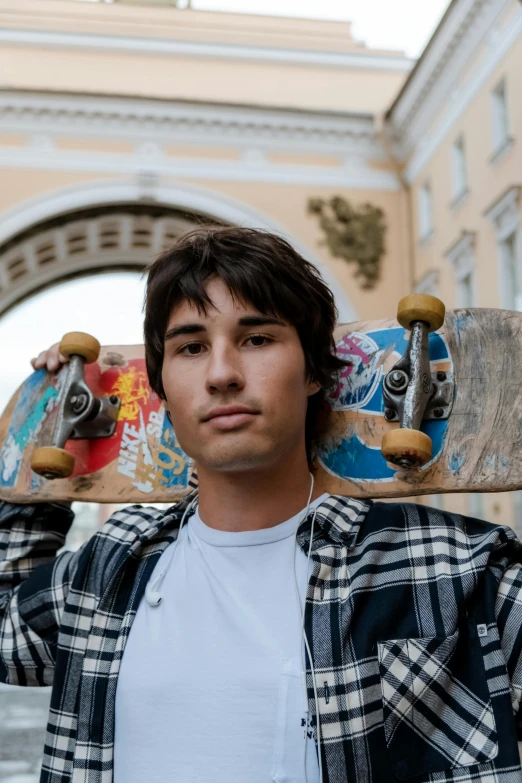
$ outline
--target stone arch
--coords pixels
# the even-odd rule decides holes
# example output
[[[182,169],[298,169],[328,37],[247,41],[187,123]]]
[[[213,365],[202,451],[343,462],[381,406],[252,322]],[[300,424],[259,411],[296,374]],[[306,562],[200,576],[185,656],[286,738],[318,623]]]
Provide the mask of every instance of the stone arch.
[[[248,206],[210,190],[183,185],[164,186],[140,182],[104,182],[61,189],[30,200],[3,214],[0,226],[0,316],[20,302],[41,290],[66,279],[108,270],[142,270],[158,252],[171,243],[177,235],[201,222],[218,221],[223,223],[264,228],[282,234],[309,260],[317,266],[334,293],[341,321],[356,320],[357,315],[343,288],[312,251],[271,219]]]

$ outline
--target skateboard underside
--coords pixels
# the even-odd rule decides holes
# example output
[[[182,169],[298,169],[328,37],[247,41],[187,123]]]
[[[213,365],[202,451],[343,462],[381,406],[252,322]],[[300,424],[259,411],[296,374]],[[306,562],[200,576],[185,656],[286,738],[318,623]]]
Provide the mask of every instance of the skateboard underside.
[[[400,470],[386,463],[379,450],[384,433],[399,425],[384,417],[383,378],[405,351],[409,334],[393,320],[353,323],[336,328],[337,352],[351,364],[341,374],[337,388],[328,395],[328,431],[317,465],[316,479],[326,491],[358,497],[380,498],[467,491],[496,492],[522,488],[522,313],[484,309],[447,312],[444,327],[429,336],[431,373],[443,372],[453,387],[453,407],[448,419],[423,421],[421,429],[433,440],[433,459],[420,469]],[[68,368],[64,367],[57,375],[36,370],[19,389],[0,419],[0,498],[24,503],[56,500],[125,503],[174,502],[197,484],[193,462],[181,449],[160,400],[147,384],[143,346],[104,346],[97,362],[85,367],[86,381],[96,396],[118,395],[121,403],[116,430],[111,437],[67,441],[66,449],[75,455],[75,469],[71,478],[48,480],[36,475],[29,466],[33,447],[50,444]]]

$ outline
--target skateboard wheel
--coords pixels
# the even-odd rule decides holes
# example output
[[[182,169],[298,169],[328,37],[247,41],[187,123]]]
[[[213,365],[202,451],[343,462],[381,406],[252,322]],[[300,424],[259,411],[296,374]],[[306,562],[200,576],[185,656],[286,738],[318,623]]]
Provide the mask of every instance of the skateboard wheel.
[[[428,436],[418,430],[401,428],[391,430],[384,435],[382,442],[381,450],[386,461],[405,469],[413,467],[419,467],[429,462],[432,456],[432,441]]]
[[[398,305],[397,320],[403,328],[409,330],[413,321],[422,321],[428,324],[430,332],[436,331],[443,325],[445,316],[445,306],[443,302],[437,298],[433,296],[425,294],[411,294],[401,299]]]
[[[60,344],[59,350],[67,359],[74,355],[78,355],[84,359],[87,364],[95,362],[98,358],[101,348],[100,344],[97,339],[87,333],[79,332],[72,332],[64,335]]]
[[[34,472],[47,478],[64,478],[70,476],[74,470],[75,459],[73,455],[63,449],[54,447],[39,447],[34,450],[31,457],[31,467]]]

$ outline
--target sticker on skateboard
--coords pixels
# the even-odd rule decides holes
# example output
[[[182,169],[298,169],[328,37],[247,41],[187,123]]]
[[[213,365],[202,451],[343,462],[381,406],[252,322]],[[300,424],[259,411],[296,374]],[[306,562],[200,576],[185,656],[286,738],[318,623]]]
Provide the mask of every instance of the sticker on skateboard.
[[[384,421],[385,404],[383,394],[383,383],[385,375],[405,352],[408,341],[408,333],[401,326],[394,329],[381,329],[364,333],[352,332],[343,336],[336,344],[336,354],[350,363],[340,374],[338,387],[327,396],[327,403],[330,412],[343,412],[346,428],[341,438],[328,440],[318,458],[322,467],[332,475],[340,479],[358,482],[374,481],[385,482],[393,481],[398,468],[389,465],[380,455],[382,426],[369,428],[359,427],[365,417]],[[432,372],[444,371],[452,375],[453,367],[446,341],[439,333],[431,333],[429,337],[430,364]],[[422,421],[421,430],[431,438],[433,445],[433,458],[424,469],[428,467],[441,453],[448,424],[448,420],[434,421]]]

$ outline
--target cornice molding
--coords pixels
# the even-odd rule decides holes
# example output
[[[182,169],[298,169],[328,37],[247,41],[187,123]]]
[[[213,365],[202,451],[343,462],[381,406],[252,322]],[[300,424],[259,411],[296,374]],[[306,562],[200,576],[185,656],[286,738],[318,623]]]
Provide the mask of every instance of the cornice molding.
[[[414,293],[427,294],[434,296],[439,296],[440,270],[438,269],[429,269],[416,283],[414,287]]]
[[[179,143],[221,145],[227,147],[251,148],[253,143],[258,148],[347,155],[357,147],[374,156],[383,150],[377,140],[373,116],[368,114],[344,114],[246,106],[103,96],[13,91],[0,91],[0,132],[46,134],[105,138],[120,138],[166,142],[172,145]]]
[[[99,35],[52,31],[40,31],[4,28],[0,30],[0,43],[45,48],[70,48],[95,51],[120,52],[151,56],[162,55],[249,61],[361,70],[394,71],[407,73],[411,70],[414,60],[403,55],[386,53],[354,53],[310,51],[272,47],[248,46],[218,43],[209,43],[152,38],[141,38],[129,36]]]
[[[463,231],[459,238],[444,254],[447,259],[452,266],[457,278],[460,279],[471,272],[474,268],[475,261],[474,254],[474,250],[477,233],[470,231]]]
[[[321,166],[294,164],[274,163],[261,154],[237,161],[174,157],[163,155],[160,149],[124,154],[84,152],[56,149],[49,145],[44,144],[25,148],[0,147],[0,168],[82,172],[105,174],[146,174],[201,181],[250,182],[282,184],[296,184],[312,186],[370,190],[400,190],[400,184],[395,172],[385,171],[364,164],[337,166]]]
[[[485,210],[484,214],[493,224],[496,235],[497,241],[501,241],[514,231],[520,227],[521,221],[520,205],[522,190],[522,186],[518,185],[514,185],[509,187],[492,205]]]
[[[395,190],[400,187],[396,173],[372,166],[374,162],[386,160],[386,156],[376,133],[373,116],[369,115],[298,111],[269,108],[98,96],[13,92],[0,92],[0,132],[23,136],[27,142],[22,146],[0,146],[0,165],[6,168],[27,168],[115,173],[122,174],[148,172],[191,179],[288,183],[373,189]],[[59,140],[72,138],[133,141],[136,147],[130,152],[97,152],[87,149],[63,149]],[[238,160],[166,154],[175,145],[235,149],[241,154]],[[273,161],[269,156],[271,152],[304,153],[322,157],[326,154],[339,157],[340,165],[322,165]]]
[[[507,211],[516,211],[518,207],[521,198],[522,186],[518,185],[512,185],[505,191],[501,195],[496,201],[485,210],[484,215],[494,223]]]
[[[472,101],[482,88],[498,65],[522,32],[522,6],[513,22],[501,31],[494,31],[489,40],[489,48],[474,70],[469,76],[465,84],[453,91],[447,110],[430,133],[428,131],[428,124],[427,117],[424,122],[424,130],[418,130],[413,127],[408,130],[403,147],[403,156],[406,149],[415,150],[405,173],[406,180],[410,183],[414,181],[447,136],[455,126]],[[418,132],[417,143],[414,143],[413,134]],[[439,102],[438,109],[440,110],[441,102]]]
[[[388,114],[387,127],[398,156],[404,160],[412,156],[405,174],[407,181],[411,183],[426,164],[505,54],[522,31],[522,8],[517,8],[514,21],[502,29],[498,30],[498,19],[512,0],[453,0],[453,13],[448,13],[446,20],[438,31]],[[460,83],[464,73],[484,42],[488,44],[485,52],[470,74],[466,73],[465,82]],[[447,107],[434,129],[430,131],[430,127],[443,107]]]
[[[498,0],[454,0],[409,77],[388,113],[395,129],[402,131],[411,124],[414,116],[419,110],[426,97],[432,92],[437,82],[455,59],[460,59],[463,48],[474,35],[476,22],[487,7],[500,4]],[[503,3],[510,0],[499,0]]]

